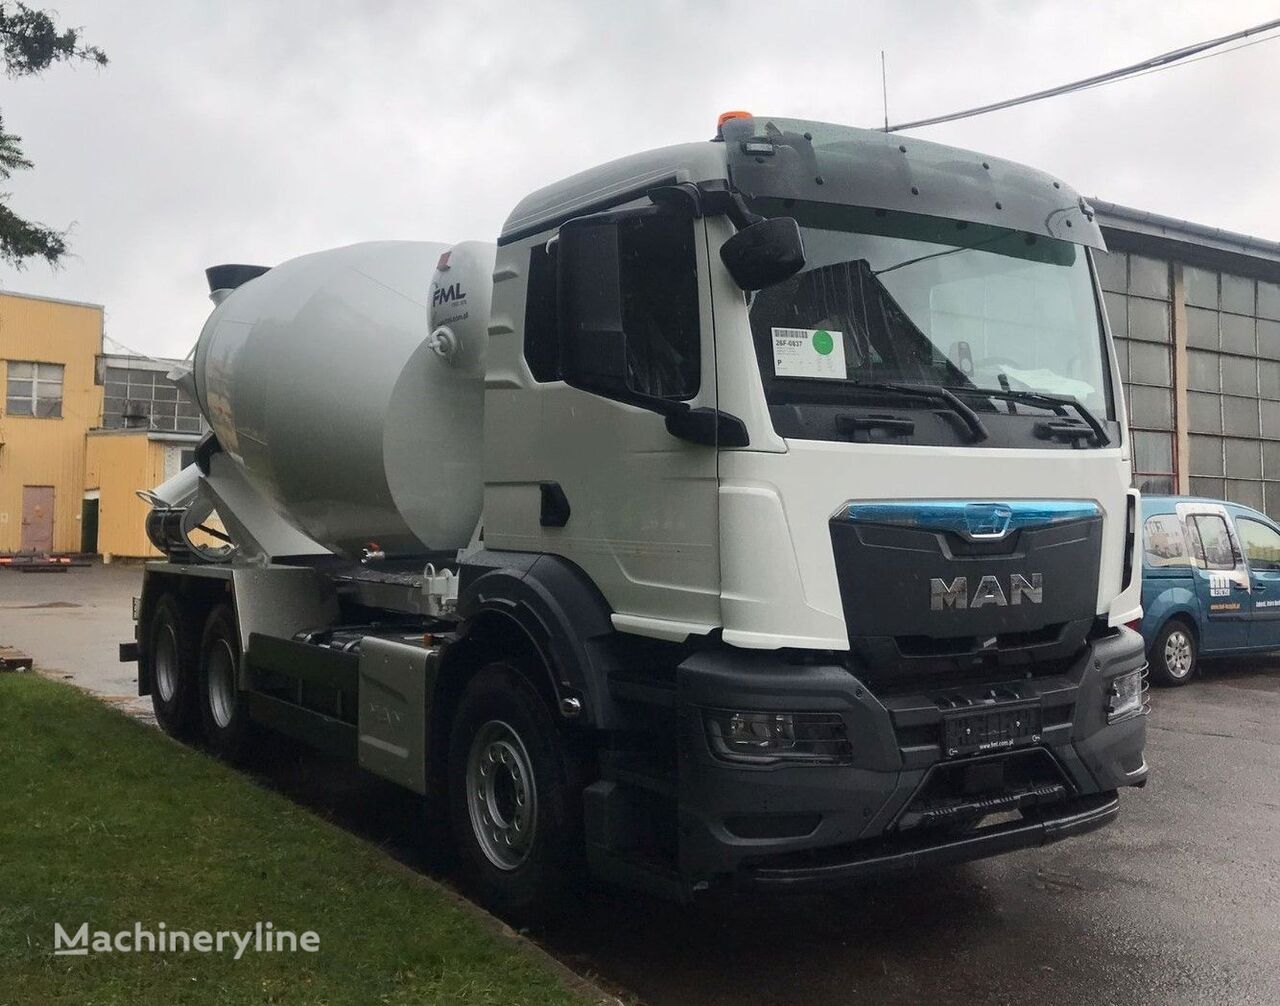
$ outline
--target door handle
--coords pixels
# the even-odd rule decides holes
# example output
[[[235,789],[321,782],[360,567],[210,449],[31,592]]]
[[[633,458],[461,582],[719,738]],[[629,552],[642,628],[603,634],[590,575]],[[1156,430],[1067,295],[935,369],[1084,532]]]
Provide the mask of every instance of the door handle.
[[[1259,584],[1254,584],[1253,590],[1257,593],[1262,593],[1267,591],[1267,588],[1265,584]]]

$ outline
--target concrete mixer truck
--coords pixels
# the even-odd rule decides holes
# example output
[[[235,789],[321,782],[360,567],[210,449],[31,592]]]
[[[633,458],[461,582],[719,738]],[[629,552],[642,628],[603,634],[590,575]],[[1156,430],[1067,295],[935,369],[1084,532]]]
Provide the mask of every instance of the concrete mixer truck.
[[[164,729],[235,760],[283,734],[345,757],[423,797],[424,814],[446,821],[477,893],[506,910],[534,909],[588,875],[684,899],[708,888],[800,889],[975,859],[1084,833],[1117,817],[1119,789],[1143,785],[1146,699],[1134,493],[1121,380],[1091,257],[1104,243],[1088,203],[1058,179],[1019,165],[910,138],[822,123],[730,113],[711,139],[631,155],[544,187],[517,204],[494,243],[371,242],[267,266],[227,265],[208,269],[213,308],[183,380],[210,425],[192,466],[152,491],[148,530],[165,557],[146,566],[134,641],[121,646]]]

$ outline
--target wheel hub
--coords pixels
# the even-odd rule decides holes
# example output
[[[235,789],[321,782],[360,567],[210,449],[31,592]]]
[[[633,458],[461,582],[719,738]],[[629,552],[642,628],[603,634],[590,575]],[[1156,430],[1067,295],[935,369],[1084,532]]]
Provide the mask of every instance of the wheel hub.
[[[1167,637],[1164,649],[1164,658],[1166,667],[1173,676],[1179,678],[1185,677],[1191,671],[1192,661],[1192,644],[1186,633],[1180,630],[1175,630]]]
[[[177,646],[174,630],[171,625],[164,624],[155,641],[153,660],[156,687],[162,702],[170,702],[176,693],[177,683]]]
[[[509,724],[495,720],[487,723],[477,732],[469,752],[466,776],[468,810],[473,832],[484,855],[497,868],[508,871],[516,869],[525,861],[532,846],[537,818],[537,793],[531,762],[523,741]]]
[[[234,714],[236,695],[235,673],[236,659],[227,640],[218,638],[212,650],[207,663],[208,687],[208,700],[211,714],[217,726],[224,729],[230,724]]]

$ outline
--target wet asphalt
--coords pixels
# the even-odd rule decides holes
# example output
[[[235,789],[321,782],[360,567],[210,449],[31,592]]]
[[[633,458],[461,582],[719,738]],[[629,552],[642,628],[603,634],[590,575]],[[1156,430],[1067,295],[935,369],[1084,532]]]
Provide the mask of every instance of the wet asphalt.
[[[1123,793],[1120,820],[1101,831],[980,863],[802,897],[737,896],[682,907],[624,891],[591,893],[561,920],[532,927],[529,934],[564,962],[628,1002],[659,1004],[921,1003],[1192,1004],[1280,1003],[1280,660],[1211,664],[1188,688],[1154,691],[1148,734],[1149,786]],[[258,773],[260,779],[414,867],[450,882],[452,872],[448,850],[425,841],[421,802],[382,781],[293,748],[282,748]],[[99,570],[37,583],[0,578],[0,643],[17,636],[38,659],[45,639],[55,646],[63,674],[75,680],[77,636],[89,665],[109,670],[107,645],[127,636],[127,599],[137,575]],[[127,707],[127,689],[96,677],[85,684]]]

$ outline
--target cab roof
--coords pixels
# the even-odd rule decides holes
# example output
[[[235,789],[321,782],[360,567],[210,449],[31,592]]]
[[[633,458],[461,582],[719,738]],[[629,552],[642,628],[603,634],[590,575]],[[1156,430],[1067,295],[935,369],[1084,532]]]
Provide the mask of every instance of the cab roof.
[[[1004,227],[1102,249],[1106,246],[1088,203],[1074,189],[1048,174],[1014,162],[919,139],[867,129],[787,118],[755,116],[728,119],[715,140],[681,144],[635,154],[578,173],[531,193],[518,203],[504,225],[498,243],[506,244],[557,226],[573,216],[597,211],[642,197],[647,190],[663,184],[728,179],[745,196],[790,198],[899,211]]]

